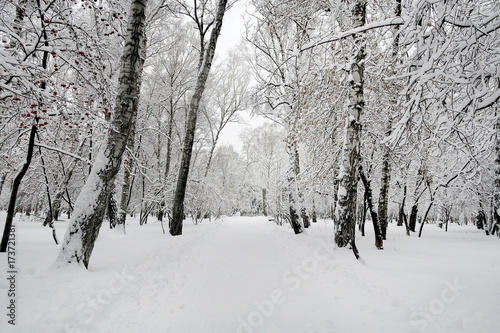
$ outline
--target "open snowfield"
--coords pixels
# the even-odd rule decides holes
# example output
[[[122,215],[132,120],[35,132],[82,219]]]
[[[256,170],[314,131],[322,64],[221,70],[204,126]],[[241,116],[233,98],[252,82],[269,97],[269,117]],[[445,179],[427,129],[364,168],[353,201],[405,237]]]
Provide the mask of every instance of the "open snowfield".
[[[474,226],[450,225],[447,233],[433,225],[425,225],[423,239],[405,236],[403,228],[390,224],[384,251],[375,250],[371,226],[367,225],[368,236],[357,239],[362,261],[357,261],[350,250],[333,248],[333,224],[322,221],[313,225],[305,234],[295,236],[288,226],[279,227],[263,217],[231,217],[195,226],[185,221],[183,236],[177,238],[162,234],[161,225],[152,221],[141,227],[137,220],[129,218],[126,236],[103,226],[92,256],[89,270],[75,268],[55,269],[54,264],[59,248],[53,242],[50,231],[39,223],[16,219],[16,326],[8,325],[7,293],[10,286],[7,274],[7,258],[2,253],[0,288],[2,307],[1,332],[165,332],[171,333],[280,332],[294,333],[363,332],[497,332],[500,325],[500,239],[486,236]],[[68,222],[56,222],[58,237],[62,240]],[[2,212],[0,216],[2,231],[6,214]]]

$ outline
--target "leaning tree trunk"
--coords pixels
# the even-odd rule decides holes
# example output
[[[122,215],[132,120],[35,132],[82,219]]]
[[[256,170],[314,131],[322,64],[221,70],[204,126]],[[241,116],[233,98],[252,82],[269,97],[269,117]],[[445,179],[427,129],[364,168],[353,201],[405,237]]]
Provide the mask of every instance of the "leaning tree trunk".
[[[31,127],[28,145],[28,149],[25,162],[22,168],[15,178],[12,185],[11,194],[7,211],[7,215],[1,242],[0,245],[0,252],[6,252],[11,230],[13,220],[15,213],[15,207],[17,198],[17,194],[22,181],[31,163],[34,147],[34,142],[37,129],[38,118],[35,118],[36,123],[33,123]],[[19,36],[21,35],[25,12],[25,8],[26,0],[19,0],[16,12],[16,16],[14,17],[13,28],[14,33]],[[48,52],[44,52],[42,63],[42,67],[46,70]],[[10,48],[15,50],[18,45],[16,38],[11,38]],[[46,86],[46,82],[42,82],[41,89],[44,90]]]
[[[360,257],[355,244],[355,231],[358,169],[359,161],[360,131],[361,132],[360,117],[365,105],[364,96],[364,74],[365,42],[360,34],[356,34],[354,44],[354,57],[351,61],[350,71],[348,116],[345,125],[344,143],[342,153],[342,159],[339,172],[339,181],[338,200],[336,210],[336,217],[339,225],[335,235],[335,242],[340,247],[344,247],[350,244],[357,259]],[[357,28],[365,25],[366,15],[366,0],[357,0],[352,7],[352,14],[353,28]]]
[[[0,246],[0,252],[6,252],[9,239],[11,232],[12,224],[15,213],[15,207],[16,203],[17,195],[21,182],[29,167],[32,159],[34,147],[34,142],[37,129],[36,124],[33,124],[31,128],[26,159],[25,163],[20,171],[15,178],[13,184],[9,203],[8,207],[7,214],[2,240]]]
[[[107,202],[115,177],[119,170],[132,123],[133,115],[139,100],[139,92],[137,83],[140,79],[140,73],[144,60],[141,56],[141,50],[143,46],[145,15],[147,0],[133,0],[131,4],[121,68],[119,79],[117,98],[113,118],[110,125],[110,129],[99,152],[90,174],[76,202],[74,212],[58,257],[59,263],[75,263],[82,264],[88,268],[90,258],[102,224]]]
[[[205,87],[208,76],[212,63],[218,38],[222,26],[222,22],[226,8],[227,0],[220,0],[218,5],[214,28],[211,32],[209,43],[205,52],[203,51],[200,61],[200,69],[194,93],[190,103],[185,139],[184,140],[183,152],[174,197],[172,216],[170,223],[170,234],[174,236],[182,235],[182,227],[184,211],[183,207],[190,165],[195,133],[199,106]]]

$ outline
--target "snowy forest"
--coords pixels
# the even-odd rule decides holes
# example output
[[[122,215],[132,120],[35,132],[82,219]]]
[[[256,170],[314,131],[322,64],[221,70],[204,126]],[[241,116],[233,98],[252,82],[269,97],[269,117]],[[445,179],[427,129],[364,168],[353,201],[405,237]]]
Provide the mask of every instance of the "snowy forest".
[[[500,254],[500,2],[493,0],[0,0],[0,215],[3,234],[0,251],[19,257],[17,323],[25,333],[40,325],[48,332],[128,332],[334,332],[384,329],[388,332],[489,332],[498,325],[499,267]],[[312,324],[301,323],[299,307],[330,307],[321,296],[336,270],[342,277],[341,301],[374,296],[356,311],[372,311],[357,326],[354,314],[346,315],[339,324],[331,315],[311,312]],[[182,285],[191,283],[203,291],[217,285],[221,279],[212,278],[217,265],[206,272],[200,267],[211,266],[212,254],[253,278],[248,267],[265,270],[276,264],[284,288],[271,290],[272,273],[256,279],[254,291],[245,293],[245,278],[237,277],[214,291],[234,296],[208,295],[208,300]],[[163,287],[171,305],[169,328],[158,317],[144,326],[145,318],[163,316],[158,302],[138,310],[143,301],[104,286],[117,274],[122,274],[124,290],[133,287],[143,295],[155,295],[137,280],[149,280],[149,288]],[[410,269],[421,293],[418,306],[404,296],[407,264],[395,246],[408,251],[414,265],[431,261],[436,265]],[[112,295],[94,308],[70,311],[88,295]],[[460,301],[479,279],[489,280],[462,305],[443,297],[451,292]],[[216,309],[247,300],[230,319]],[[307,292],[310,302],[290,291],[320,278]],[[39,306],[59,314],[26,319]],[[319,243],[329,258],[307,256],[295,258],[298,253],[317,253]],[[0,286],[13,304],[5,268]],[[286,274],[294,261],[309,274]],[[220,40],[230,34],[231,46],[220,48]],[[374,267],[386,267],[395,274],[380,275]],[[393,285],[397,302],[383,292]],[[426,279],[440,265],[437,281]],[[181,321],[203,315],[196,325]],[[486,302],[479,312],[471,310],[475,303]],[[396,309],[397,320],[382,311]],[[122,314],[102,318],[102,311]],[[75,287],[86,278],[91,285]],[[148,268],[157,274],[155,279],[147,275]],[[456,276],[468,286],[462,290]]]

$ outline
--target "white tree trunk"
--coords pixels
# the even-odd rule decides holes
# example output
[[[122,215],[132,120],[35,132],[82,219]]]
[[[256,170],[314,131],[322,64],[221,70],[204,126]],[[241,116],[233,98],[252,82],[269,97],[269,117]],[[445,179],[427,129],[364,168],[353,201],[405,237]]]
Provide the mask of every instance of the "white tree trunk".
[[[289,167],[287,173],[287,179],[289,199],[289,204],[290,222],[291,226],[296,234],[302,233],[304,227],[299,216],[300,209],[299,202],[299,197],[297,184],[296,169],[295,163],[296,159],[296,144],[293,140],[295,139],[289,137],[288,139],[290,140],[287,144],[287,152],[289,156]]]
[[[139,93],[137,83],[140,79],[140,69],[145,61],[141,56],[141,47],[143,46],[145,15],[147,0],[132,0],[127,29],[127,33],[123,55],[116,102],[111,127],[99,152],[90,174],[77,199],[74,212],[58,257],[59,264],[72,263],[83,264],[87,269],[90,257],[102,223],[107,201],[113,182],[122,162],[122,156],[126,146],[134,111],[137,107]]]
[[[336,243],[340,248],[350,244],[356,256],[359,256],[355,244],[355,238],[356,208],[360,137],[360,116],[364,108],[364,93],[363,91],[364,77],[365,42],[361,34],[355,35],[354,48],[353,52],[354,56],[351,60],[349,80],[349,96],[348,115],[345,125],[345,134],[342,154],[342,158],[338,177],[339,181],[338,200],[336,208],[336,219],[338,222],[338,229],[335,236]],[[353,28],[357,28],[365,25],[366,15],[366,0],[358,0],[353,4],[352,13]]]
[[[138,108],[138,104],[136,102],[132,117],[130,131],[127,143],[127,147],[130,154],[126,154],[126,158],[124,164],[124,176],[123,183],[121,187],[121,193],[116,227],[120,227],[124,234],[126,233],[125,223],[129,205],[132,180],[132,175],[131,171],[134,163],[134,158],[133,154],[135,145],[136,127]],[[142,82],[142,77],[144,61],[143,60],[138,72],[139,79],[137,82],[137,90],[139,93]],[[141,56],[144,60],[146,57],[147,40],[145,35],[142,42]]]

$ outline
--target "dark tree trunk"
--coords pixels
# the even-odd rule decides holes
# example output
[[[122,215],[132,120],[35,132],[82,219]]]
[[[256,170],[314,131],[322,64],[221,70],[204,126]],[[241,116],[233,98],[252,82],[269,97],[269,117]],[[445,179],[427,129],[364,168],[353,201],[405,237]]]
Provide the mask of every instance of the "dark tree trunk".
[[[186,133],[185,137],[181,162],[174,198],[172,217],[170,224],[170,234],[174,236],[182,235],[182,230],[185,193],[189,172],[193,145],[199,106],[205,87],[206,82],[212,63],[215,52],[216,45],[220,32],[227,3],[227,0],[220,0],[218,7],[215,21],[215,25],[211,33],[206,55],[204,51],[201,53],[200,66],[200,70],[195,90],[189,106],[189,110]],[[200,42],[203,44],[203,40]]]
[[[390,181],[389,147],[383,147],[384,151],[382,165],[382,170],[381,185],[379,197],[378,208],[378,215],[381,231],[382,239],[386,240],[387,229],[388,225],[388,218],[387,214],[388,208],[388,196]],[[389,130],[386,136],[390,135],[391,131]]]
[[[379,224],[377,213],[374,208],[373,199],[370,181],[366,177],[364,174],[360,163],[359,171],[360,177],[364,186],[365,190],[365,201],[367,204],[370,212],[373,225],[374,229],[375,239],[375,246],[379,249],[383,249],[383,238],[381,228]]]
[[[3,188],[3,187],[5,183],[6,178],[6,174],[5,173],[1,175],[0,180],[0,195],[1,195]]]
[[[361,236],[365,236],[365,226],[367,207],[367,194],[365,189],[365,191],[363,201],[362,215],[361,217],[360,224],[359,228],[361,233]]]
[[[27,171],[30,165],[32,159],[34,147],[34,143],[37,127],[34,123],[31,128],[26,159],[25,163],[20,171],[15,178],[13,184],[9,203],[8,207],[6,220],[1,244],[0,245],[0,252],[6,252],[10,234],[12,226],[13,219],[15,214],[15,207],[16,203],[17,195],[21,182]]]
[[[419,233],[418,237],[421,237],[423,229],[423,227],[426,222],[428,214],[433,205],[434,202],[431,198],[431,202],[430,202],[428,207],[425,213],[420,226]]]
[[[410,217],[409,222],[409,229],[411,232],[415,232],[417,218],[418,210],[418,205],[416,204],[414,204],[411,209]]]
[[[315,200],[313,200],[312,205],[312,221],[313,223],[317,223],[317,213],[315,204]]]
[[[111,229],[115,228],[118,224],[118,212],[117,203],[115,199],[115,196],[114,185],[110,185],[113,186],[113,190],[110,191],[107,201],[106,213],[110,224]]]
[[[407,188],[406,183],[403,188],[403,198],[401,204],[400,204],[398,221],[397,226],[402,226],[404,222],[403,220],[404,218],[405,213],[404,210],[406,198],[407,192]]]

